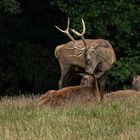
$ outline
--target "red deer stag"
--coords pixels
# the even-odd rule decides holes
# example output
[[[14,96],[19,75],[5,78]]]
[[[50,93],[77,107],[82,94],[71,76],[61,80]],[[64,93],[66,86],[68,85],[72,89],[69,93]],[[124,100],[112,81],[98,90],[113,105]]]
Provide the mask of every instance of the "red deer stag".
[[[63,105],[65,103],[70,103],[74,104],[81,103],[85,103],[92,102],[90,103],[97,102],[97,104],[100,100],[100,96],[99,91],[96,80],[93,76],[89,75],[84,75],[82,79],[81,80],[81,85],[79,86],[74,86],[66,87],[62,89],[58,90],[57,91],[53,90],[48,91],[48,92],[40,97],[39,101],[39,105],[43,105],[56,106]]]
[[[69,32],[70,28],[69,29],[70,22],[68,17],[67,29],[66,30],[62,30],[58,27],[56,26],[57,29],[63,33],[64,33],[73,41],[71,41],[67,43],[56,47],[55,52],[55,56],[58,60],[61,68],[61,76],[59,82],[59,89],[63,88],[63,87],[67,86],[66,84],[68,80],[71,70],[76,68],[80,69],[84,69],[85,73],[87,73],[91,75],[94,75],[97,79],[97,81],[101,95],[102,98],[103,96],[103,91],[105,86],[106,80],[106,76],[108,72],[112,66],[116,59],[115,53],[109,41],[102,39],[85,39],[84,36],[86,30],[84,20],[82,19],[83,30],[82,33],[77,32],[76,30],[72,29],[70,30],[73,32],[77,35],[81,37],[81,40],[74,40],[74,39],[70,34]]]

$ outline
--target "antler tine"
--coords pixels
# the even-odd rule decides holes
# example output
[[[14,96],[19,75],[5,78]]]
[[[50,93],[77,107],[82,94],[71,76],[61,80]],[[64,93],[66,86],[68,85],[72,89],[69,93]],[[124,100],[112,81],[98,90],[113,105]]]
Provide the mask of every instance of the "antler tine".
[[[69,17],[68,16],[67,25],[67,29],[65,30],[69,31],[69,27],[70,23]]]
[[[63,30],[59,28],[59,27],[55,25],[56,28],[60,31],[66,34],[74,43],[75,45],[76,43],[76,42],[72,36],[70,35],[69,30],[70,21],[68,17],[67,26],[66,30]]]
[[[60,31],[64,33],[68,33],[69,31],[69,27],[70,23],[69,16],[67,22],[67,26],[66,30],[63,30],[59,28],[59,27],[55,25],[56,28]]]
[[[82,33],[77,32],[75,29],[71,29],[72,32],[79,36],[80,36],[84,43],[85,47],[87,47],[87,46],[84,36],[86,30],[85,23],[83,19],[81,19],[82,21],[83,29]]]
[[[75,29],[71,29],[72,31],[73,32],[77,35],[81,37],[82,36],[84,35],[86,30],[84,21],[85,20],[81,19],[82,21],[83,29],[82,33],[77,32]]]
[[[85,53],[82,51],[81,50],[78,54],[74,55],[70,55],[70,56],[79,57],[83,55]]]

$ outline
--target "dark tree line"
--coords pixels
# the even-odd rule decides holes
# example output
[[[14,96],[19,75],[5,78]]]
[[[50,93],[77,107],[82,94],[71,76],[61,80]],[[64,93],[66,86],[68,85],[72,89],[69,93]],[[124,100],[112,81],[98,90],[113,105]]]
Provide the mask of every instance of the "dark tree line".
[[[85,38],[101,38],[108,39],[112,44],[115,50],[117,57],[117,62],[111,70],[109,74],[108,85],[107,84],[108,90],[124,88],[127,88],[131,86],[131,81],[134,74],[139,74],[140,72],[140,32],[140,2],[136,0],[131,1],[127,0],[121,0],[117,1],[111,0],[110,1],[106,0],[101,1],[91,0],[86,1],[84,0],[69,0],[71,1],[59,0],[49,1],[43,0],[20,0],[22,1],[14,0],[1,0],[0,3],[0,95],[10,95],[42,92],[52,88],[56,89],[60,74],[60,69],[58,63],[53,54],[56,45],[69,41],[69,39],[55,29],[54,24],[65,28],[68,16],[72,20],[71,26],[79,31],[81,28],[81,23],[80,18],[84,18],[87,29]]]

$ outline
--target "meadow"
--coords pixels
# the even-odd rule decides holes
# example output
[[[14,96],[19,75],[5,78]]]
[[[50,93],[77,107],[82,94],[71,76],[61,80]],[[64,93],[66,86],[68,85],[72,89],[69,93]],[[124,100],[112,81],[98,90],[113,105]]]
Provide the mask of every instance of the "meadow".
[[[0,140],[139,140],[140,138],[140,96],[135,96],[120,98],[113,100],[106,100],[102,103],[99,104],[77,105],[72,106],[68,105],[60,107],[50,108],[37,106],[37,97],[29,97],[22,96],[18,97],[7,98],[5,97],[0,99]]]

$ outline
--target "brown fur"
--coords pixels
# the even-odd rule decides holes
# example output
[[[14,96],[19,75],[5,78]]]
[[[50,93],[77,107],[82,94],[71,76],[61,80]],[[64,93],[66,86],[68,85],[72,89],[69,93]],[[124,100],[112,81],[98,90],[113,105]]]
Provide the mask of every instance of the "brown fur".
[[[140,92],[137,92],[133,90],[120,90],[118,91],[109,93],[104,95],[104,99],[107,100],[111,100],[109,99],[113,100],[114,98],[114,100],[119,99],[124,99],[128,97],[140,96]]]
[[[69,43],[68,41],[68,43],[57,46],[55,50],[55,55],[57,59],[58,57],[58,60],[60,64],[60,65],[65,66],[67,63],[67,67],[70,63],[71,64],[78,66],[82,68],[85,68],[86,63],[86,59],[84,55],[80,56],[81,57],[77,57],[71,56],[79,53],[79,50],[75,49],[69,49],[72,48],[74,44],[73,43],[71,40]],[[88,44],[88,49],[97,47],[100,44],[101,47],[97,48],[98,50],[98,52],[97,53],[102,55],[102,59],[105,59],[105,61],[108,61],[105,63],[109,63],[107,64],[112,65],[116,60],[115,54],[111,45],[109,42],[109,41],[101,39],[86,39],[86,43]],[[82,47],[83,46],[83,42],[82,40],[78,40],[76,41],[78,45]],[[104,58],[104,56],[105,54],[107,55],[106,58]],[[102,53],[106,53],[104,54]],[[65,62],[63,62],[64,60]],[[64,65],[62,64],[64,63]]]
[[[135,75],[133,78],[132,85],[133,89],[137,91],[140,91],[140,75]]]
[[[55,57],[58,58],[59,54],[59,49],[65,45],[63,44],[58,46],[57,46],[54,53]]]
[[[42,99],[40,103],[40,105],[44,105],[57,106],[61,105],[65,103],[70,103],[81,102],[85,102],[91,100],[95,101],[93,100],[95,99],[93,93],[92,95],[92,91],[91,87],[83,86],[70,86],[72,87],[67,87],[54,92],[50,94],[50,92],[49,90],[46,94],[46,98],[40,98]]]
[[[51,90],[49,91],[45,94],[40,97],[39,101],[39,105],[43,105],[56,106],[62,105],[66,103],[73,103],[71,104],[78,103],[82,103],[95,102],[99,102],[100,100],[99,89],[98,91],[97,83],[93,80],[95,79],[91,76],[86,75],[85,77],[84,75],[81,81],[81,85],[79,86],[74,86],[66,87],[62,89],[55,91],[56,90]],[[94,86],[93,88],[92,86],[93,82],[95,82]]]

